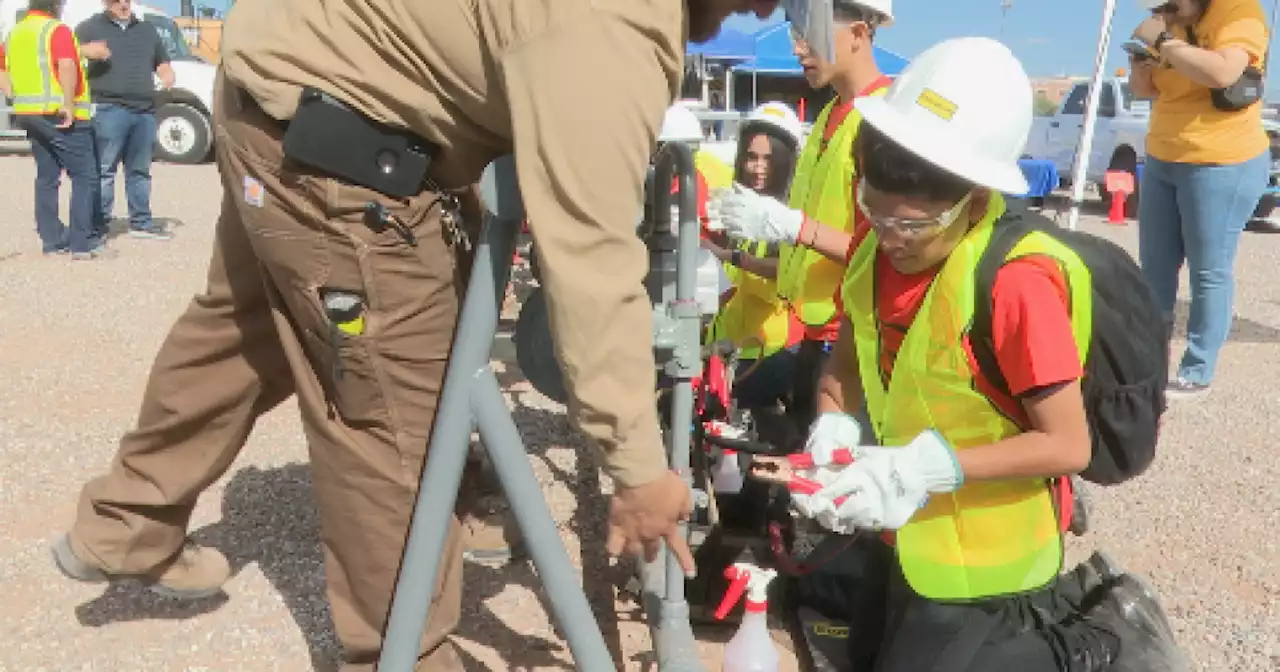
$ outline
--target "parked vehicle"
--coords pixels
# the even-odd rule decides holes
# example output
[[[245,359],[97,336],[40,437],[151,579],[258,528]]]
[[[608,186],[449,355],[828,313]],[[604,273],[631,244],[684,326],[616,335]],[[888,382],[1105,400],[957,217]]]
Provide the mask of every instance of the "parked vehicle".
[[[1150,111],[1150,101],[1135,100],[1126,79],[1107,79],[1102,81],[1097,120],[1086,175],[1087,182],[1097,184],[1105,198],[1104,175],[1109,170],[1122,170],[1134,174],[1136,185],[1137,167],[1145,158],[1145,141]],[[1025,153],[1030,158],[1050,161],[1055,165],[1063,185],[1069,184],[1080,140],[1089,89],[1089,81],[1080,81],[1069,91],[1060,107],[1052,117],[1035,117]],[[1139,195],[1135,192],[1126,203],[1127,214],[1135,217]]]
[[[215,66],[193,53],[181,30],[167,14],[152,7],[135,3],[132,10],[139,18],[155,26],[168,51],[175,77],[174,87],[166,90],[157,86],[156,112],[157,130],[155,157],[162,161],[191,164],[206,161],[210,155],[213,142],[211,115]],[[67,0],[60,20],[73,28],[87,18],[103,10],[100,0]],[[27,0],[0,0],[0,41],[7,39],[8,33],[26,12]],[[24,138],[24,132],[12,126],[8,100],[0,106],[0,138]]]

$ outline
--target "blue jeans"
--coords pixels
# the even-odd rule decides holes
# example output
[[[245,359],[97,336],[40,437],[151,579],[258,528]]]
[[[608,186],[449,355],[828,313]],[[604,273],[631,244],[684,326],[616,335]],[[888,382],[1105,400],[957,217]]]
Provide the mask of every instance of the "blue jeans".
[[[45,254],[68,248],[74,253],[88,252],[100,245],[102,241],[94,235],[94,204],[99,186],[90,122],[78,121],[68,129],[57,128],[57,116],[18,115],[17,124],[26,131],[36,165],[35,196],[35,212],[36,226]],[[70,227],[64,226],[59,215],[59,190],[61,175],[64,170],[71,181]]]
[[[156,131],[155,117],[151,111],[140,111],[114,104],[98,104],[93,121],[101,179],[101,190],[97,226],[104,232],[112,217],[115,192],[115,177],[117,166],[123,164],[125,175],[127,203],[131,228],[147,230],[154,228],[150,206],[151,186],[151,167]]]
[[[1191,292],[1187,347],[1179,366],[1178,376],[1192,383],[1207,385],[1212,381],[1220,349],[1228,336],[1233,316],[1234,288],[1234,265],[1240,234],[1258,203],[1269,179],[1270,153],[1266,152],[1239,164],[1218,165],[1166,162],[1147,156],[1143,172],[1139,208],[1140,263],[1168,321],[1172,325],[1180,270],[1185,258],[1189,268]]]

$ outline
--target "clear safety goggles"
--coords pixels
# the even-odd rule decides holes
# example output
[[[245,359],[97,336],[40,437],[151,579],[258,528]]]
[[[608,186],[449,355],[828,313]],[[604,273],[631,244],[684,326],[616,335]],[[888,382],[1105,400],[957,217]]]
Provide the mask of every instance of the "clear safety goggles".
[[[780,6],[790,24],[791,36],[794,42],[801,43],[804,50],[829,62],[835,61],[834,37],[835,31],[832,0],[780,0]]]
[[[860,178],[856,187],[855,200],[858,208],[878,232],[891,231],[901,236],[913,238],[923,238],[935,235],[955,223],[970,201],[973,193],[968,193],[950,208],[936,216],[925,218],[904,218],[878,215],[869,210],[864,201],[865,180]]]

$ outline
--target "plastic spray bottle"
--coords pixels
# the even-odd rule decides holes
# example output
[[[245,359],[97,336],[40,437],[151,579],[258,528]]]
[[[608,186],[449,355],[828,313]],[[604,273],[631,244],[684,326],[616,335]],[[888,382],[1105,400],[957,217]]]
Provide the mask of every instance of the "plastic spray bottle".
[[[712,475],[714,489],[715,493],[734,494],[740,493],[744,486],[744,477],[739,464],[737,452],[729,449],[722,449],[721,456]]]
[[[748,563],[736,563],[726,568],[725,575],[731,582],[725,596],[715,614],[716,620],[723,620],[745,591],[747,596],[745,611],[740,626],[725,648],[723,656],[722,672],[778,672],[780,665],[780,654],[770,634],[767,622],[767,591],[769,584],[777,575],[776,571],[763,569]]]

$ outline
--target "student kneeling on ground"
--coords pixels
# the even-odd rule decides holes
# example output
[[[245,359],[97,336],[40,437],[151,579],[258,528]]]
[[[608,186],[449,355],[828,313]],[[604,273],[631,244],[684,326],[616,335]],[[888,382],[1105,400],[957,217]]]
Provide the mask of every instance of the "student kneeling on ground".
[[[856,447],[853,465],[820,469],[813,475],[825,487],[812,496],[796,495],[796,506],[836,533],[879,530],[882,538],[861,540],[874,546],[885,581],[868,583],[850,622],[850,653],[859,671],[887,672],[1181,670],[1167,621],[1154,596],[1133,576],[1116,572],[1101,555],[1062,576],[1063,540],[1050,481],[1083,470],[1091,461],[1091,438],[1082,397],[1080,344],[1090,337],[1088,308],[1072,312],[1089,286],[1088,270],[1074,252],[1043,234],[1031,234],[1015,249],[1027,252],[999,268],[992,293],[991,327],[994,355],[1011,395],[1001,394],[977,364],[967,336],[974,316],[976,265],[1006,213],[1002,192],[1022,193],[1026,185],[1016,164],[1032,122],[1032,94],[1025,71],[1006,47],[983,37],[945,41],[920,55],[882,98],[862,98],[855,103],[865,122],[854,147],[861,176],[854,196],[867,221],[854,234],[842,296],[846,319],[819,386],[818,411],[808,450],[816,456],[833,445],[858,446],[862,428],[848,415],[865,400],[879,447]]]

